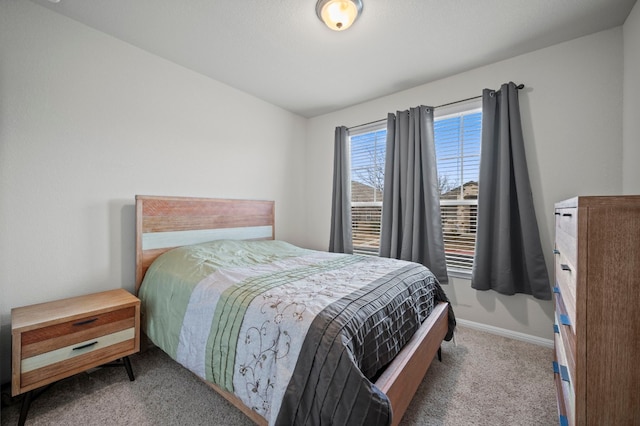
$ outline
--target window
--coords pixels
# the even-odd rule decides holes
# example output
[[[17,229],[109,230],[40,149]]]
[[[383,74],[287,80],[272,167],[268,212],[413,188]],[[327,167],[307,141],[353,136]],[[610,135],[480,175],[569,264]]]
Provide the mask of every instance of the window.
[[[477,203],[480,156],[481,122],[482,114],[479,100],[469,103],[457,104],[449,108],[436,110],[434,128],[442,220],[446,260],[449,273],[467,275],[471,272],[475,243],[477,216]],[[379,248],[386,139],[386,122],[381,122],[350,132],[351,160],[351,197],[353,246],[355,253],[378,255]]]

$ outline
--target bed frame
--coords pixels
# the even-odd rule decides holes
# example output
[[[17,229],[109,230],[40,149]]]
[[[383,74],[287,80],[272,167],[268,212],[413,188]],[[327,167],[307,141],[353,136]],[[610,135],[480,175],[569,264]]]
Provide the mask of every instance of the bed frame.
[[[136,195],[136,295],[147,270],[155,258],[172,248],[180,246],[221,239],[266,240],[275,238],[275,203],[271,201],[239,200],[183,197],[146,196]],[[447,332],[448,303],[439,303],[414,336],[384,371],[375,384],[390,400],[393,412],[393,426],[398,425],[441,344]],[[211,383],[206,383],[229,401],[257,424],[266,425],[266,420],[241,402],[239,398]]]

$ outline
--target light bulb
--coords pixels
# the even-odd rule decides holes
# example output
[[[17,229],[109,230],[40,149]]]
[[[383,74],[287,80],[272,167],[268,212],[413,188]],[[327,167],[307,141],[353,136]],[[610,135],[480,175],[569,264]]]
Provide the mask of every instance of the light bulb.
[[[325,2],[321,0],[320,1],[317,6],[318,15],[327,26],[333,30],[340,31],[347,29],[352,25],[362,8],[362,4],[360,0],[329,0]]]

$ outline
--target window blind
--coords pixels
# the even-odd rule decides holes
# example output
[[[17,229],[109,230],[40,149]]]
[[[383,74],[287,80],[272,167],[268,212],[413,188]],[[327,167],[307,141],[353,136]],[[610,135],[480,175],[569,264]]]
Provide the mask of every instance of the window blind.
[[[380,123],[378,127],[365,133],[350,136],[351,170],[351,188],[352,230],[354,253],[377,255],[379,251],[383,188],[384,180],[384,170],[386,146],[386,123]]]
[[[439,117],[434,123],[434,127],[441,206],[441,213],[446,261],[449,269],[470,272],[473,265],[477,219],[477,204],[480,156],[481,122],[481,111],[472,110]]]

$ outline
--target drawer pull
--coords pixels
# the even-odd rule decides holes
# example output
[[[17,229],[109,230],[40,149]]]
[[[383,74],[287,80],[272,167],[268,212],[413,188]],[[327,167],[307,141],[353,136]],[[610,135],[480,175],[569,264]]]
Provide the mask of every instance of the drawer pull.
[[[562,270],[565,271],[571,272],[571,268],[566,264],[562,264],[560,265]]]
[[[555,361],[553,361],[552,364],[553,368],[553,372],[556,374],[558,374],[560,373],[559,364]]]
[[[554,249],[553,252],[553,254],[558,255],[560,254],[560,251],[558,249]]]
[[[563,213],[562,216],[565,217],[572,217],[572,214],[570,213]]]
[[[553,213],[557,216],[560,216],[560,213],[558,212]]]
[[[90,343],[89,343],[73,348],[74,352],[76,350],[80,350],[97,344],[98,342],[99,341],[95,341]]]
[[[557,285],[553,287],[553,293],[561,294],[559,293],[561,293],[560,289]]]
[[[561,324],[566,326],[570,326],[571,324],[570,318],[565,314],[561,314],[560,317],[560,322]]]
[[[81,321],[74,323],[73,322],[73,326],[80,326],[84,325],[89,324],[98,320],[97,316],[96,318],[89,319]]]
[[[559,334],[560,332],[560,330],[557,324],[553,324],[554,335],[555,334]]]
[[[569,426],[569,424],[566,416],[562,415],[559,415],[559,422],[560,426]]]

